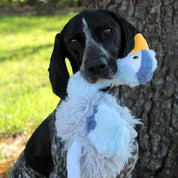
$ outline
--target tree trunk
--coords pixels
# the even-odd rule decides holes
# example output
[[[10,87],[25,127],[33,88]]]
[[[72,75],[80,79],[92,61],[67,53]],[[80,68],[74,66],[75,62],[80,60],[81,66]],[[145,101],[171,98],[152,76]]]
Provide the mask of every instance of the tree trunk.
[[[115,11],[126,19],[138,29],[146,38],[151,49],[156,51],[158,62],[158,67],[151,82],[145,86],[142,86],[131,89],[127,87],[124,87],[124,91],[126,104],[133,112],[137,117],[142,119],[144,126],[138,129],[139,133],[138,139],[140,152],[139,153],[139,157],[133,177],[142,178],[152,178],[156,177],[163,178],[173,178],[178,177],[178,167],[176,167],[178,156],[178,138],[177,134],[178,118],[178,101],[176,100],[178,97],[178,21],[178,1],[172,0],[139,0],[141,1],[133,0],[124,1],[120,0],[89,0],[85,2],[87,7],[94,8],[106,9]]]

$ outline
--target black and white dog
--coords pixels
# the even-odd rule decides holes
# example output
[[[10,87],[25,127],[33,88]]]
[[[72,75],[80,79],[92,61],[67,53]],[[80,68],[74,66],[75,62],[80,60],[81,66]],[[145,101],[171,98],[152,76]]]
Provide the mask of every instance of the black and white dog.
[[[112,79],[117,70],[116,59],[126,56],[134,46],[134,36],[139,32],[134,27],[121,17],[112,12],[101,10],[84,10],[73,18],[66,24],[61,33],[56,34],[54,47],[50,63],[49,71],[51,84],[54,93],[64,100],[67,95],[66,88],[69,76],[65,63],[65,58],[69,59],[74,73],[80,70],[83,77],[90,82],[93,83],[102,78],[107,79]],[[55,119],[55,111],[50,115],[49,115],[43,123],[38,127],[29,140],[23,152],[12,169],[10,178],[22,177],[24,178],[28,177],[32,178],[39,177],[58,177],[65,178],[67,177],[66,166],[66,152],[64,148],[64,145],[60,139],[56,136]]]

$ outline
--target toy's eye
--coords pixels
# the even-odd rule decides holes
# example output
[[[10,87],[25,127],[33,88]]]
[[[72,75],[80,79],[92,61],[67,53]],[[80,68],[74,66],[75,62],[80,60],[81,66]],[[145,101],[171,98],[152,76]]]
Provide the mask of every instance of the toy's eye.
[[[134,56],[133,59],[138,59],[139,57],[138,56]]]
[[[77,39],[73,39],[69,42],[73,45],[75,45],[79,44],[79,41]]]

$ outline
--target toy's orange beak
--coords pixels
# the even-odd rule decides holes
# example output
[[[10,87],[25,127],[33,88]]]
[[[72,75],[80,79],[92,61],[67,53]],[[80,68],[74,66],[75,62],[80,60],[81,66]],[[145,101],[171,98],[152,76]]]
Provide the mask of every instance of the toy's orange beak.
[[[134,43],[134,48],[131,52],[131,54],[133,54],[144,49],[149,50],[149,46],[148,46],[147,42],[141,33],[139,33],[135,35],[134,39],[135,45]]]

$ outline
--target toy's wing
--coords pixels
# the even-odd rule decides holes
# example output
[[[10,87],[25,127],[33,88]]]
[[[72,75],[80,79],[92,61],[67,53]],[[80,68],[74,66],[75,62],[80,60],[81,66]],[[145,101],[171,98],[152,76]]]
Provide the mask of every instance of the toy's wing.
[[[132,173],[135,168],[136,163],[139,157],[139,149],[137,141],[134,142],[135,148],[136,149],[132,152],[132,156],[131,157],[128,161],[128,162],[124,167],[124,168],[118,176],[117,178],[121,178],[132,177]]]
[[[137,78],[139,82],[139,84],[144,85],[148,82],[150,82],[153,76],[153,73],[157,66],[157,62],[156,60],[154,51],[150,50],[142,50],[141,53],[142,51],[142,56],[141,65],[137,73],[136,74]]]

